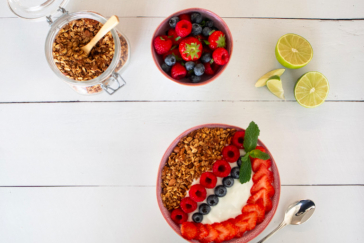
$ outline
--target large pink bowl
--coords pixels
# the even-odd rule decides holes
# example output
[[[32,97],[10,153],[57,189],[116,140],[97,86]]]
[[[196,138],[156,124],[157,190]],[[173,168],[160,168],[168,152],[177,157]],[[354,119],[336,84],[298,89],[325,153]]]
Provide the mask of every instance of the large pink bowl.
[[[192,8],[188,9],[182,10],[171,15],[164,19],[154,32],[153,37],[151,43],[151,50],[153,59],[157,67],[163,75],[172,81],[183,85],[192,86],[199,86],[204,85],[211,82],[217,78],[225,69],[229,63],[226,64],[222,66],[220,66],[214,76],[203,75],[200,83],[193,83],[187,78],[182,79],[178,80],[174,79],[168,74],[163,71],[161,67],[164,61],[163,60],[162,55],[158,55],[155,51],[153,45],[153,41],[157,36],[161,35],[165,35],[169,28],[170,28],[168,22],[171,17],[176,16],[183,14],[195,12],[200,12],[204,17],[208,18],[213,21],[215,26],[226,35],[226,48],[229,53],[230,57],[229,62],[231,61],[231,57],[233,49],[233,41],[231,33],[225,21],[216,14],[208,10],[200,8]]]
[[[179,235],[182,237],[180,231],[179,225],[173,222],[170,216],[170,212],[164,207],[161,197],[161,191],[162,193],[161,185],[162,181],[161,176],[162,170],[165,164],[168,160],[168,158],[171,153],[180,140],[192,131],[205,127],[211,128],[215,127],[224,128],[233,128],[239,131],[244,129],[234,126],[223,124],[203,124],[205,125],[200,125],[187,130],[177,137],[170,145],[166,151],[160,163],[158,172],[156,189],[158,205],[163,216],[172,229]],[[250,241],[259,235],[268,225],[272,219],[277,209],[280,197],[280,188],[281,188],[279,172],[274,159],[272,155],[266,146],[258,139],[258,145],[264,147],[271,158],[272,164],[271,170],[272,170],[274,177],[274,181],[273,185],[275,189],[275,194],[272,199],[273,209],[265,215],[265,220],[254,229],[245,233],[243,237],[233,239],[226,242],[231,243],[245,243]],[[199,242],[194,240],[192,242]]]

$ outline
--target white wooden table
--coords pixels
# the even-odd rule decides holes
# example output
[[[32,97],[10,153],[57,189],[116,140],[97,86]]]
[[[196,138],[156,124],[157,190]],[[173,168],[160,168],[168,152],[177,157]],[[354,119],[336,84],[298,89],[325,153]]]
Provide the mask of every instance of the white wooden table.
[[[158,165],[165,150],[172,140],[183,131],[198,124],[217,122],[246,127],[253,119],[261,128],[261,138],[270,149],[275,158],[280,171],[282,186],[281,200],[275,217],[262,236],[272,230],[280,221],[286,206],[294,200],[308,198],[315,201],[317,209],[312,219],[304,225],[287,227],[272,238],[269,242],[364,242],[363,220],[364,212],[364,155],[363,151],[364,123],[364,0],[233,0],[229,1],[195,0],[172,1],[168,0],[110,0],[106,1],[88,0],[73,0],[67,7],[68,11],[94,10],[108,16],[115,14],[121,18],[120,30],[125,33],[131,42],[132,54],[130,65],[123,75],[127,82],[126,86],[113,95],[84,96],[78,95],[52,73],[44,57],[44,41],[49,28],[46,22],[28,22],[18,19],[8,10],[6,1],[0,2],[0,84],[0,243],[28,243],[171,242],[185,242],[169,228],[160,213],[156,201],[155,184]],[[215,81],[205,86],[192,88],[178,85],[164,78],[154,65],[150,53],[151,36],[158,24],[171,13],[189,7],[201,7],[209,9],[222,16],[229,26],[234,38],[234,50],[230,63],[224,73]],[[253,84],[264,73],[280,66],[274,57],[274,47],[279,37],[288,32],[300,34],[309,40],[314,49],[314,59],[305,67],[298,70],[287,70],[282,78],[287,100],[279,100],[265,89],[256,89]],[[296,103],[292,91],[297,78],[307,71],[320,71],[328,78],[331,88],[327,101],[317,109],[306,109]]]

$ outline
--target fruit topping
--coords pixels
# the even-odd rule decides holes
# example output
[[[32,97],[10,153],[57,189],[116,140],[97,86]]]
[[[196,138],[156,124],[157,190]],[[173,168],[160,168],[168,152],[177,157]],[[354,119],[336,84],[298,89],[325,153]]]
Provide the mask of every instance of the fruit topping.
[[[187,221],[188,217],[188,215],[179,208],[175,209],[174,209],[171,214],[171,218],[174,222],[178,224],[182,224],[182,223]]]
[[[163,36],[158,36],[154,39],[153,44],[155,49],[158,54],[163,54],[167,52],[171,49],[172,45],[172,40],[166,36],[165,35]]]
[[[191,35],[195,36],[200,34],[202,33],[202,29],[201,25],[197,24],[198,23],[194,23],[193,22],[192,27]]]
[[[217,48],[213,53],[213,59],[216,64],[220,65],[224,65],[228,63],[229,59],[229,54],[227,50],[223,48]]]
[[[225,48],[226,46],[226,38],[224,33],[220,31],[214,31],[214,32],[210,34],[208,40],[210,49],[214,50],[218,48]]]
[[[211,172],[206,172],[202,174],[200,178],[200,184],[206,188],[210,188],[210,189],[215,187],[217,182],[217,179],[215,175]]]
[[[272,202],[270,198],[269,197],[268,192],[267,190],[263,188],[251,196],[249,198],[247,202],[249,204],[254,204],[259,202],[264,206],[265,210],[265,212],[269,212],[272,208]]]
[[[248,223],[247,230],[251,230],[255,228],[257,220],[258,215],[257,212],[250,212],[242,214],[242,219],[246,221]]]
[[[205,226],[205,227],[208,231],[208,235],[204,238],[201,240],[200,239],[201,243],[208,243],[212,242],[218,237],[219,233],[217,230],[215,230],[213,226],[208,224],[206,225]]]
[[[196,76],[202,76],[204,74],[205,70],[205,68],[203,64],[202,63],[198,63],[194,68],[194,72]]]
[[[219,233],[217,238],[216,238],[214,242],[216,243],[225,241],[225,240],[230,234],[229,230],[225,227],[224,226],[223,224],[219,223],[216,223],[212,224],[212,227]]]
[[[262,223],[265,217],[265,209],[261,202],[257,204],[248,204],[243,207],[242,211],[243,215],[244,213],[255,212],[257,213],[257,224]]]
[[[200,24],[202,22],[203,18],[201,14],[197,12],[195,12],[191,14],[191,22],[194,23]]]
[[[201,42],[197,39],[193,37],[187,37],[180,42],[179,47],[179,51],[184,61],[193,61],[197,60],[201,57],[202,53],[202,46]]]
[[[211,53],[204,53],[201,57],[201,61],[204,63],[209,63],[211,61],[212,57]]]
[[[239,167],[235,167],[231,169],[231,173],[230,173],[232,178],[237,179],[239,179],[240,168]]]
[[[224,197],[227,193],[227,188],[225,186],[221,185],[220,185],[216,187],[215,187],[214,191],[216,196],[220,197]]]
[[[229,231],[229,236],[225,238],[225,242],[226,241],[233,239],[236,235],[238,230],[237,229],[237,228],[233,222],[234,222],[234,219],[228,219],[230,220],[225,221],[222,223],[225,228]]]
[[[171,75],[173,78],[178,80],[184,78],[187,74],[186,68],[179,63],[177,63],[172,67],[171,71]]]
[[[161,65],[162,70],[167,73],[169,73],[171,69],[171,67],[164,63]]]
[[[205,226],[206,225],[200,224],[202,223],[198,223],[196,224],[198,231],[198,233],[195,239],[197,240],[201,240],[206,237],[209,233]]]
[[[210,195],[208,196],[206,201],[209,206],[216,206],[218,204],[219,200],[219,199],[216,195],[212,194],[214,195]]]
[[[207,27],[204,27],[202,31],[202,35],[206,37],[209,37],[210,33],[214,30],[210,27],[206,26]]]
[[[192,61],[187,62],[185,63],[185,67],[187,71],[193,70],[195,66],[195,63]]]
[[[204,63],[205,69],[205,74],[209,75],[213,75],[215,74],[215,70],[212,68],[210,63],[208,62],[209,63]]]
[[[194,213],[192,216],[192,220],[197,223],[201,223],[203,219],[203,215],[200,213]]]
[[[167,65],[170,66],[172,66],[177,63],[175,62],[177,61],[175,56],[172,54],[170,54],[166,56],[164,60]]]
[[[271,184],[271,183],[266,175],[265,175],[262,177],[255,183],[254,184],[251,189],[251,194],[257,193],[257,192],[263,188],[267,190],[268,196],[273,196],[275,192],[274,188]]]
[[[252,169],[255,173],[256,172],[259,170],[261,165],[265,165],[268,168],[272,167],[271,166],[271,161],[270,159],[266,160],[264,160],[256,158],[253,158],[251,159]]]
[[[179,23],[179,17],[177,16],[173,16],[175,17],[170,18],[169,22],[168,22],[171,28],[175,28],[177,23],[178,21]]]
[[[184,222],[181,226],[181,233],[183,237],[184,238],[188,240],[194,239],[197,235],[198,233],[198,229],[196,225],[194,223],[190,222]]]
[[[190,213],[196,210],[197,206],[197,203],[189,197],[186,197],[182,199],[180,205],[181,209],[186,213]]]
[[[212,169],[214,174],[218,177],[225,177],[229,175],[231,171],[231,167],[230,167],[229,163],[224,160],[218,160],[213,164]]]
[[[237,229],[237,232],[236,237],[240,238],[240,236],[241,238],[246,231],[247,231],[248,223],[247,221],[242,218],[245,217],[241,214],[242,215],[237,216],[234,221],[235,221],[235,225]]]
[[[180,20],[176,25],[175,29],[178,36],[182,37],[182,38],[187,36],[191,33],[192,29],[192,23],[186,20]]]
[[[243,149],[243,145],[244,141],[245,131],[237,131],[234,135],[232,139],[232,144],[241,149]]]
[[[226,161],[232,163],[232,162],[236,162],[239,158],[240,156],[240,152],[238,148],[233,145],[227,145],[229,146],[225,146],[222,151],[222,154]]]
[[[202,203],[199,207],[199,211],[202,215],[206,215],[207,214],[211,211],[211,207],[207,204],[206,203]]]
[[[191,187],[189,191],[189,196],[196,202],[202,202],[206,197],[207,192],[206,191],[205,187],[199,184],[198,184],[191,186]]]
[[[224,186],[228,188],[233,186],[234,184],[234,178],[230,176],[226,176],[228,177],[223,178],[222,183]]]
[[[263,164],[258,168],[260,169],[256,172],[255,173],[252,178],[254,183],[256,183],[259,179],[265,175],[267,176],[268,181],[273,182],[273,175],[272,171],[269,170],[265,164]]]

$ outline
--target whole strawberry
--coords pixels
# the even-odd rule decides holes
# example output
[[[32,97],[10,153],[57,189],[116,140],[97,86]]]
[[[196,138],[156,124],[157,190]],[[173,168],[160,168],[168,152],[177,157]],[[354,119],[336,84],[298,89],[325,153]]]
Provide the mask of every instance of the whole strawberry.
[[[214,50],[221,47],[221,48],[225,48],[226,46],[226,38],[224,33],[220,31],[215,31],[208,37],[209,47],[213,50]]]
[[[172,67],[171,72],[171,74],[172,78],[173,78],[177,80],[184,78],[187,74],[187,71],[185,67],[179,63],[177,63]]]
[[[175,29],[178,36],[182,37],[186,37],[187,36],[191,33],[192,29],[192,23],[186,20],[180,20],[177,24]]]
[[[185,61],[193,61],[198,60],[201,56],[203,47],[201,42],[197,39],[193,37],[189,37],[184,39],[183,39],[179,45],[179,51],[182,57]]]
[[[171,49],[172,45],[172,40],[166,36],[165,35],[163,36],[158,36],[154,39],[153,44],[155,49],[158,54],[163,54],[167,52]]]
[[[227,50],[223,48],[217,48],[213,53],[212,57],[213,57],[214,62],[219,65],[225,65],[229,60],[229,54]]]

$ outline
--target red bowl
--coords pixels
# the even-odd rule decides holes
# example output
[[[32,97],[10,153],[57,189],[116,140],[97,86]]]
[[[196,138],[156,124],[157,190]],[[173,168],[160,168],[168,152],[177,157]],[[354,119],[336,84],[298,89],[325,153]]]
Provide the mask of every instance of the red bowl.
[[[188,9],[182,10],[171,15],[162,21],[155,31],[152,38],[151,45],[151,50],[153,59],[157,67],[164,76],[173,81],[180,84],[188,86],[199,86],[204,85],[213,81],[224,71],[226,67],[229,63],[224,65],[219,67],[217,71],[214,76],[203,75],[200,83],[193,83],[187,78],[182,79],[178,80],[174,79],[168,74],[163,71],[161,67],[163,63],[162,55],[158,55],[155,51],[153,45],[153,41],[157,36],[161,35],[165,35],[166,31],[170,28],[168,22],[171,17],[176,16],[183,14],[195,12],[200,12],[204,17],[208,18],[213,21],[215,26],[226,35],[226,48],[229,53],[230,57],[230,63],[233,47],[233,41],[231,33],[225,21],[216,14],[208,10],[200,8],[192,8]]]
[[[170,145],[166,151],[160,163],[157,177],[156,194],[159,208],[164,218],[172,229],[179,235],[182,237],[179,225],[174,222],[170,217],[170,213],[164,206],[161,197],[162,188],[161,187],[162,181],[161,176],[162,170],[167,161],[169,156],[175,147],[181,139],[191,132],[198,129],[205,127],[212,128],[216,127],[223,128],[232,128],[238,130],[245,130],[239,127],[223,124],[206,124],[200,125],[187,130],[178,136]],[[252,240],[260,234],[268,225],[272,219],[277,209],[280,197],[280,190],[281,188],[279,172],[274,159],[272,155],[266,146],[258,139],[258,145],[264,147],[271,158],[272,164],[271,169],[273,173],[274,177],[274,181],[273,185],[275,190],[275,193],[272,199],[272,210],[266,214],[263,222],[256,226],[256,228],[244,234],[244,236],[240,238],[236,238],[226,242],[231,243],[244,243],[248,242]],[[189,242],[197,242],[199,241],[193,240]]]

